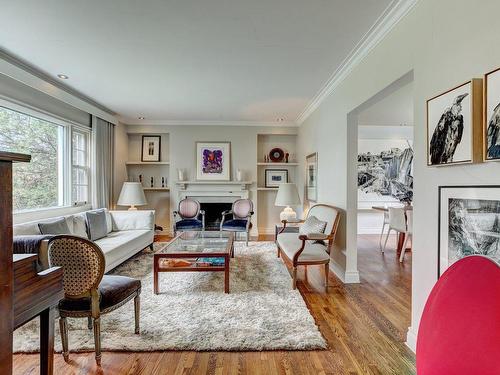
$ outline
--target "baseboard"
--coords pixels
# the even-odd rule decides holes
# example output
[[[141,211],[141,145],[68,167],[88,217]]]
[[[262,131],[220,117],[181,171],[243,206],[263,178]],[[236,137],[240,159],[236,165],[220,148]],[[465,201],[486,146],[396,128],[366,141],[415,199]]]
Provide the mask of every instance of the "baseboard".
[[[407,339],[405,344],[415,353],[416,353],[417,335],[412,326],[408,328],[407,335]]]
[[[259,234],[262,235],[275,235],[275,228],[259,228],[258,231]]]
[[[345,272],[345,281],[343,281],[347,284],[354,283],[360,283],[360,279],[359,272],[357,271],[349,271]]]

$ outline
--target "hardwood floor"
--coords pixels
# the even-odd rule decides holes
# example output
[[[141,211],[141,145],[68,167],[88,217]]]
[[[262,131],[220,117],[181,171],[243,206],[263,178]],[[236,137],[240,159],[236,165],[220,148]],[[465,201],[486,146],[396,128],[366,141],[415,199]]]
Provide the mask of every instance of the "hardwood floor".
[[[298,287],[329,346],[329,350],[319,351],[220,352],[197,352],[103,353],[101,370],[95,366],[94,353],[70,354],[71,363],[66,364],[60,354],[55,355],[55,374],[267,374],[415,374],[415,356],[404,344],[407,328],[410,324],[411,292],[411,253],[406,254],[403,265],[399,263],[395,250],[395,238],[390,239],[390,248],[382,256],[378,248],[378,236],[359,236],[359,267],[362,283],[354,285],[344,285],[333,276],[329,277],[330,287],[328,293],[324,293],[322,266],[309,266],[307,270],[300,269]],[[14,374],[37,374],[38,355],[14,355]],[[260,240],[273,240],[263,236]]]

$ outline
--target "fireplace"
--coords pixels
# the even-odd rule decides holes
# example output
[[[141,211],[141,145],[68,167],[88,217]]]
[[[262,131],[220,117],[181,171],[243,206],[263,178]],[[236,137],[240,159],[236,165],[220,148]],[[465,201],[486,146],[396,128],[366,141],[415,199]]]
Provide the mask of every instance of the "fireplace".
[[[222,218],[222,212],[227,210],[231,210],[232,206],[232,203],[223,203],[209,202],[205,203],[201,202],[201,209],[205,211],[205,230],[220,230],[220,225]]]

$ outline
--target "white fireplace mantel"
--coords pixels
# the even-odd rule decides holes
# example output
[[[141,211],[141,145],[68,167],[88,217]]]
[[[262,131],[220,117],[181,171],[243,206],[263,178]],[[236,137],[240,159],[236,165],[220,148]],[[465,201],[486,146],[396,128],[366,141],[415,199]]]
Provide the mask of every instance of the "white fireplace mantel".
[[[240,190],[247,190],[247,186],[253,185],[253,181],[179,181],[175,183],[177,184],[181,190],[188,190],[190,185],[195,185],[198,187],[208,186],[213,189],[215,186],[219,187],[223,187],[230,188],[234,189],[234,186],[240,186]]]

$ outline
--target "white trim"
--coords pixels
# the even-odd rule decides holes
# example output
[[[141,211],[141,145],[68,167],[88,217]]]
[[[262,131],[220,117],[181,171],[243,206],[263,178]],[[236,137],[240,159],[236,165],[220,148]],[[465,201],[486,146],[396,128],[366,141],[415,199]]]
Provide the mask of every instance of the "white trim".
[[[94,115],[114,124],[118,124],[118,119],[113,115],[95,105],[90,103],[91,99],[84,98],[83,95],[77,95],[77,93],[70,93],[68,89],[63,89],[61,84],[57,84],[50,81],[56,81],[50,79],[37,70],[21,62],[4,52],[0,50],[0,73],[59,100],[83,111]]]
[[[408,328],[407,335],[407,340],[405,344],[415,353],[416,353],[417,338],[417,334],[414,330],[412,325]]]
[[[225,120],[151,120],[146,119],[141,121],[134,119],[119,117],[117,118],[125,125],[137,126],[148,125],[157,125],[174,126],[178,125],[187,126],[250,126],[273,127],[298,127],[298,124],[294,121],[279,122],[273,121],[247,121],[237,120],[233,121]]]
[[[13,213],[13,225],[39,220],[69,215],[93,209],[89,204],[86,205],[73,206],[55,207],[47,208],[45,209],[27,210],[21,212]]]
[[[365,57],[369,54],[371,50],[377,46],[400,20],[404,18],[415,5],[418,0],[393,0],[374,24],[331,76],[328,80],[298,117],[295,122],[300,126],[319,106],[341,83]]]

